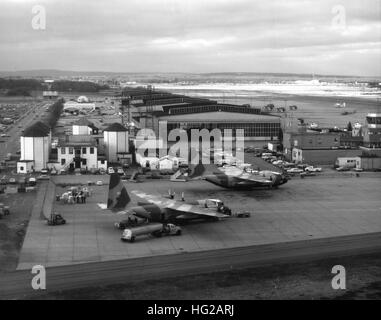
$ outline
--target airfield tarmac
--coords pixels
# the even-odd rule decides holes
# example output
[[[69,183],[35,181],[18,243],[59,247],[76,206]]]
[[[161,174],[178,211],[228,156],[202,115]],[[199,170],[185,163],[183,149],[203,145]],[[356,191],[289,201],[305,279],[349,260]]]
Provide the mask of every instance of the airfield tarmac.
[[[120,240],[121,231],[114,228],[114,223],[124,218],[101,210],[96,203],[106,203],[109,176],[71,176],[53,177],[55,184],[74,183],[85,183],[92,181],[103,180],[106,184],[102,186],[91,186],[93,193],[86,204],[63,205],[55,201],[55,194],[61,194],[65,189],[58,186],[53,190],[49,187],[45,197],[45,205],[62,214],[67,221],[67,226],[48,227],[40,218],[41,209],[34,208],[18,263],[18,270],[29,269],[38,263],[47,267],[155,256],[163,255],[240,247],[282,243],[381,232],[381,201],[379,194],[381,183],[381,173],[362,173],[358,179],[351,173],[344,173],[333,177],[326,175],[301,179],[296,177],[276,190],[233,191],[221,188],[204,181],[180,182],[171,182],[167,180],[152,180],[140,183],[124,182],[128,190],[143,190],[147,193],[167,195],[168,189],[174,190],[178,196],[184,191],[187,200],[211,198],[220,198],[234,211],[248,211],[252,214],[250,218],[232,218],[217,222],[192,223],[183,226],[183,236],[158,238],[141,237],[134,243],[125,243]],[[135,196],[131,195],[133,202],[137,200]]]

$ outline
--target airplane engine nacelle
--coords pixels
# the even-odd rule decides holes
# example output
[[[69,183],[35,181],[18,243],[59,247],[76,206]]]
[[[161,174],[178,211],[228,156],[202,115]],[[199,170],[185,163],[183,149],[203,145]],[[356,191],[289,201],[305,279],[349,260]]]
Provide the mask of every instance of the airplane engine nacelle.
[[[164,219],[164,216],[162,215],[162,211],[157,205],[153,204],[147,204],[142,206],[136,207],[131,209],[134,213],[138,217],[147,219],[151,221],[160,222]]]

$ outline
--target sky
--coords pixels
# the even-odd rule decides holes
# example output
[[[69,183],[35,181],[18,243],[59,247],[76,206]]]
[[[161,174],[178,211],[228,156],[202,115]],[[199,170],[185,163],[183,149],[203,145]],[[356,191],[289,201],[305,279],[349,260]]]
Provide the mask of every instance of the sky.
[[[151,72],[261,72],[381,76],[381,0],[96,0],[0,0],[0,71],[11,71],[45,69],[55,69],[77,71]],[[45,10],[45,28],[40,17],[43,12],[35,9],[37,4]]]

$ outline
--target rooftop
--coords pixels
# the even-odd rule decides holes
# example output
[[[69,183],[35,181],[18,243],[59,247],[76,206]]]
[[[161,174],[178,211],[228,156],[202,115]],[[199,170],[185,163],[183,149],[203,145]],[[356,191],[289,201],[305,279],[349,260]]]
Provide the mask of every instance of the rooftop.
[[[127,131],[129,130],[122,125],[123,124],[118,123],[114,123],[108,126],[108,127],[104,129],[104,131],[115,132],[120,132]]]
[[[226,122],[230,123],[239,122],[245,123],[252,122],[280,122],[280,118],[275,116],[256,114],[251,114],[232,112],[222,112],[210,112],[191,114],[171,115],[167,115],[160,117],[160,121],[177,122],[206,122],[210,123],[215,122]]]
[[[94,125],[93,123],[89,121],[86,117],[83,117],[81,118],[73,124],[79,126],[84,126],[93,127]]]
[[[25,129],[23,134],[21,135],[24,137],[44,137],[48,136],[50,132],[50,128],[44,123],[40,121],[38,121],[29,127]]]

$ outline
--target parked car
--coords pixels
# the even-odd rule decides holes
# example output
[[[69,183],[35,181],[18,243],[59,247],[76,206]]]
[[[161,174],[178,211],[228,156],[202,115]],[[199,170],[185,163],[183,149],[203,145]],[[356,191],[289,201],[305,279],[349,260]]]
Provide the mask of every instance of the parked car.
[[[47,175],[48,173],[48,169],[44,169],[46,168],[43,169],[39,172],[43,175]]]
[[[124,171],[122,167],[118,167],[117,169],[117,173],[122,176],[123,174],[124,176]]]
[[[99,171],[99,173],[103,175],[104,174],[106,174],[106,170],[104,168],[100,168]]]
[[[338,171],[350,171],[350,168],[348,167],[342,166],[335,169]]]
[[[306,167],[305,170],[305,171],[310,172],[321,172],[322,170],[322,168],[318,167],[308,166],[310,167]]]
[[[30,179],[29,177],[28,184],[31,186],[35,186],[37,182],[36,179],[37,178],[32,177]]]
[[[16,184],[16,179],[12,177],[12,178],[9,179],[9,183],[12,184]]]
[[[302,169],[298,168],[290,168],[292,169],[288,169],[287,172],[288,173],[300,173],[304,172]]]
[[[108,174],[112,174],[116,172],[115,171],[113,167],[109,167],[108,170]]]
[[[41,180],[49,180],[50,178],[48,175],[42,174],[36,179]]]

